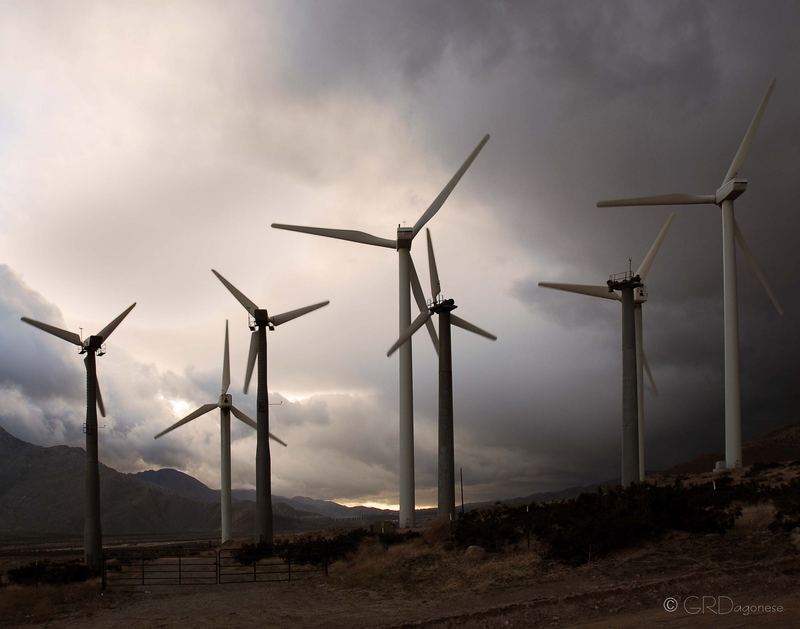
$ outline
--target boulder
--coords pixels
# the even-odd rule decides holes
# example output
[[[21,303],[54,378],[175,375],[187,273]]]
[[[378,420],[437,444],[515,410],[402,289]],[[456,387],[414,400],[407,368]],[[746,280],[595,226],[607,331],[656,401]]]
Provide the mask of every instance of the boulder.
[[[482,547],[475,545],[470,545],[466,550],[464,556],[467,560],[472,561],[481,561],[485,559],[486,555],[486,550]]]

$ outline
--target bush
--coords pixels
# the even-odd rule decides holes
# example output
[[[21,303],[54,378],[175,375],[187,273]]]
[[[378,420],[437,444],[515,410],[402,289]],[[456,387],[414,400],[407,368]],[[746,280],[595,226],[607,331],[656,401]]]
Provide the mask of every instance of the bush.
[[[279,557],[285,560],[291,558],[292,563],[320,565],[340,559],[355,552],[363,539],[370,534],[364,529],[357,529],[329,538],[318,536],[309,536],[297,538],[292,541],[277,541],[273,544],[260,543],[256,544],[243,544],[240,548],[232,550],[232,558],[243,565],[251,565],[261,559],[272,557]],[[387,536],[387,545],[397,542]]]
[[[22,585],[45,584],[62,584],[85,581],[92,576],[91,570],[84,564],[76,560],[71,562],[58,564],[46,561],[36,561],[11,569],[7,573],[10,582]]]
[[[421,533],[410,530],[402,533],[395,531],[377,534],[378,541],[384,548],[403,543],[412,539],[421,537]]]
[[[517,543],[528,530],[548,545],[548,557],[574,565],[580,564],[614,550],[635,545],[645,540],[656,538],[668,530],[682,530],[694,533],[723,533],[732,527],[741,509],[731,503],[735,495],[751,496],[753,488],[735,489],[723,479],[714,491],[711,483],[686,488],[679,481],[670,486],[641,485],[583,494],[571,500],[518,507],[497,505],[493,508],[470,512],[454,524],[454,540],[460,546],[479,545],[490,551],[501,550],[505,545]]]
[[[796,479],[790,483],[784,483],[773,490],[772,498],[776,508],[776,513],[774,521],[770,526],[773,531],[784,530],[791,530],[800,526],[800,479]]]
[[[764,463],[755,463],[745,472],[744,477],[750,478],[756,476],[765,471],[776,468],[782,467],[782,464],[777,462],[766,462]]]

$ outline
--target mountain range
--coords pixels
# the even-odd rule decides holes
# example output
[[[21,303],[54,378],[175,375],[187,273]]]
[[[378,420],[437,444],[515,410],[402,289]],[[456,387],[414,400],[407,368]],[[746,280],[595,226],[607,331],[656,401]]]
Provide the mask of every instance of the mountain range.
[[[0,539],[81,536],[83,527],[85,454],[82,448],[64,446],[42,447],[17,439],[0,426]],[[219,491],[210,488],[188,474],[172,469],[150,470],[126,475],[100,463],[102,526],[105,536],[139,536],[165,537],[213,535],[218,534],[220,519]],[[299,496],[291,497],[273,496],[275,531],[280,532],[299,532],[359,524],[365,520],[396,519],[397,512],[361,506],[349,507],[335,502]],[[747,442],[744,447],[745,464],[800,459],[800,425],[791,425]],[[254,516],[254,491],[241,489],[233,492],[233,530],[236,535],[250,535]],[[595,489],[597,484],[503,500],[508,505],[569,498]],[[670,469],[671,474],[710,471],[721,454],[712,452]],[[434,509],[418,511],[421,518],[433,517]],[[470,509],[493,503],[475,503],[465,507]]]

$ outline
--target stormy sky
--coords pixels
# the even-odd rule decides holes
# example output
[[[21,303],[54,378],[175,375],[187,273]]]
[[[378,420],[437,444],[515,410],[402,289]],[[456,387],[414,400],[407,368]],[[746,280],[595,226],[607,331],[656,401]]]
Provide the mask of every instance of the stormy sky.
[[[670,192],[714,193],[771,78],[778,83],[741,175],[751,183],[736,205],[737,219],[786,311],[778,317],[742,255],[738,258],[745,437],[798,420],[798,208],[794,186],[800,164],[800,2],[328,2],[4,2],[0,13],[0,426],[35,444],[83,444],[84,370],[74,347],[18,322],[24,315],[87,334],[96,332],[132,302],[139,304],[112,337],[97,367],[109,415],[100,432],[101,461],[123,471],[175,466],[218,488],[219,430],[214,412],[155,442],[152,435],[219,395],[224,323],[230,320],[234,403],[253,416],[256,396],[241,393],[249,331],[246,314],[209,271],[215,267],[259,305],[275,313],[329,298],[331,306],[280,327],[269,338],[272,430],[291,445],[272,448],[274,493],[393,505],[397,503],[397,358],[384,357],[397,335],[397,255],[385,249],[269,229],[272,221],[360,230],[391,239],[399,223],[413,224],[485,133],[493,137],[430,224],[444,293],[458,302],[458,314],[498,335],[496,344],[459,330],[453,331],[456,465],[464,469],[466,500],[490,500],[613,478],[619,473],[621,426],[620,307],[611,302],[541,289],[537,281],[597,283],[641,260],[672,208],[596,209],[598,199]],[[646,467],[658,469],[723,446],[721,213],[713,206],[674,207],[676,218],[648,279],[649,300],[644,309],[645,349],[660,390],[646,393]],[[417,504],[436,503],[436,358],[426,334],[414,339]],[[233,485],[254,486],[255,436],[249,427],[234,427]],[[428,294],[425,243],[420,237],[411,250]]]

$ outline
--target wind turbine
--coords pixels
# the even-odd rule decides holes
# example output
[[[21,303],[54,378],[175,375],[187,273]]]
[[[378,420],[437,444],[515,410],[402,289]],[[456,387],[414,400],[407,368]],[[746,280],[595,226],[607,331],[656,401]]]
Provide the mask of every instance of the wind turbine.
[[[430,320],[434,313],[439,317],[439,403],[438,426],[438,516],[449,516],[451,520],[456,518],[455,503],[454,447],[452,366],[451,345],[451,324],[494,341],[496,336],[451,313],[456,307],[454,299],[446,299],[442,293],[430,232],[426,229],[432,299],[428,305],[386,353],[388,357],[410,339],[412,335]]]
[[[411,228],[398,225],[395,240],[383,238],[359,231],[299,226],[273,223],[272,228],[294,231],[393,249],[398,251],[399,279],[399,334],[403,334],[411,324],[410,283],[420,310],[427,309],[421,294],[421,288],[410,255],[410,250],[413,239],[427,222],[436,214],[489,139],[487,133],[432,203]],[[408,342],[400,348],[399,373],[399,471],[400,476],[399,523],[402,527],[415,526],[415,512],[413,408],[412,345]],[[435,346],[439,345],[431,322],[428,329]]]
[[[782,315],[783,311],[762,270],[745,240],[734,216],[734,200],[746,190],[748,180],[737,177],[776,83],[772,80],[744,136],[720,187],[714,193],[700,195],[683,193],[599,201],[597,207],[609,207],[663,205],[710,204],[720,206],[722,214],[725,373],[725,466],[730,469],[742,466],[741,406],[738,309],[736,267],[736,242],[750,263],[778,313]]]
[[[622,297],[613,291],[612,285],[615,281],[614,277],[604,286],[540,282],[538,286],[601,298],[622,301],[623,309],[623,408],[622,483],[625,487],[636,480],[643,481],[645,477],[644,450],[644,421],[643,376],[645,371],[653,389],[657,393],[655,382],[643,349],[643,336],[642,307],[648,296],[644,282],[674,218],[672,213],[661,229],[642,262],[635,273],[629,273],[625,279],[637,285],[632,286],[632,305],[625,303],[626,287],[620,286]],[[631,419],[634,407],[636,411],[636,420]],[[631,391],[631,385],[635,383],[635,392]],[[632,361],[633,367],[625,361]],[[635,377],[630,374],[635,370]],[[633,429],[635,420],[635,435]],[[629,319],[632,315],[632,324]]]
[[[274,331],[275,327],[329,304],[328,300],[271,316],[266,309],[260,308],[214,269],[211,270],[214,274],[248,312],[250,318],[249,325],[252,332],[243,391],[247,393],[254,365],[258,357],[257,396],[257,441],[256,464],[256,542],[271,544],[273,539],[273,521],[271,497],[271,467],[268,437],[270,437],[267,383],[267,352],[266,329]]]
[[[231,539],[231,455],[230,432],[230,417],[231,413],[240,420],[256,430],[258,425],[248,416],[232,404],[232,397],[228,392],[230,384],[230,366],[228,324],[226,319],[221,394],[217,403],[205,404],[154,437],[156,439],[216,408],[220,408],[220,440],[221,448],[220,489],[221,511],[221,540],[223,544]],[[286,443],[271,433],[268,434],[270,438],[286,447]]]
[[[78,334],[22,316],[22,321],[80,347],[80,354],[86,354],[84,361],[87,379],[87,405],[85,430],[86,458],[85,492],[84,547],[84,559],[87,566],[97,575],[102,571],[103,559],[101,524],[97,423],[97,408],[102,416],[106,416],[105,409],[96,375],[96,356],[105,355],[105,341],[134,307],[135,302],[95,335],[82,340]]]

